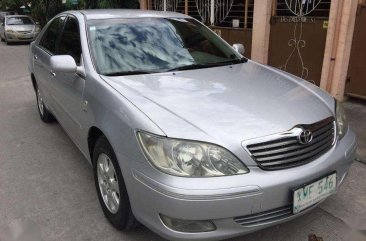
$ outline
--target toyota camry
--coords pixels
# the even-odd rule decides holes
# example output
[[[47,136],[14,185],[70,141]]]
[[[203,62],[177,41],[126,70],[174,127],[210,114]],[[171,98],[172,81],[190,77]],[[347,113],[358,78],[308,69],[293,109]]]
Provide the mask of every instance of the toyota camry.
[[[353,161],[356,147],[355,135],[349,127],[341,104],[328,94],[309,82],[274,68],[254,62],[244,56],[244,46],[237,44],[231,46],[204,25],[189,16],[177,13],[130,10],[88,10],[64,12],[54,17],[44,28],[30,47],[29,68],[41,120],[47,123],[56,119],[81,151],[93,168],[96,189],[102,210],[111,224],[119,230],[128,230],[141,223],[163,237],[172,240],[214,240],[238,236],[295,218],[300,218],[339,189]]]

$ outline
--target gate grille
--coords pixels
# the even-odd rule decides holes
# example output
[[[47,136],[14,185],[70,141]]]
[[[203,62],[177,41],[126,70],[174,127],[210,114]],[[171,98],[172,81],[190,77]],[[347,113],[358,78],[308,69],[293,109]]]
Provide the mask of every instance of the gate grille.
[[[330,10],[331,0],[312,0],[314,1],[308,3],[312,6],[309,7],[315,7],[314,10],[305,15],[308,17],[321,17],[328,18]],[[299,4],[303,3],[301,1],[293,0],[277,0],[276,7],[276,16],[294,16],[294,13],[288,8],[292,5]],[[311,4],[314,3],[314,5]]]

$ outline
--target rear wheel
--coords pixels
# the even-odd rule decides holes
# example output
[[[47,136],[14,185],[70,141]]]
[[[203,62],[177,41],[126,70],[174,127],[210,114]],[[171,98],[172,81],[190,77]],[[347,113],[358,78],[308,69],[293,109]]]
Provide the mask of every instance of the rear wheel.
[[[113,150],[107,139],[103,136],[101,136],[96,143],[93,154],[93,168],[95,183],[100,204],[106,217],[114,227],[120,230],[129,230],[139,225],[138,222],[133,215],[130,204],[128,195],[120,168],[117,159]]]
[[[36,89],[37,104],[38,110],[40,117],[43,122],[48,123],[52,122],[55,120],[53,116],[48,110],[44,103],[44,101],[41,93],[38,87]]]

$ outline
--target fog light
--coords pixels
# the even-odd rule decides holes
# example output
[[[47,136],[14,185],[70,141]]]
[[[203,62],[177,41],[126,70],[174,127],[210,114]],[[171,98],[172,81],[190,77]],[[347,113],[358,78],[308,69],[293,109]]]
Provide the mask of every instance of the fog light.
[[[216,226],[215,225],[212,221],[206,220],[184,220],[171,218],[160,214],[161,219],[166,226],[173,230],[181,232],[193,233],[202,232],[207,232],[216,230]]]

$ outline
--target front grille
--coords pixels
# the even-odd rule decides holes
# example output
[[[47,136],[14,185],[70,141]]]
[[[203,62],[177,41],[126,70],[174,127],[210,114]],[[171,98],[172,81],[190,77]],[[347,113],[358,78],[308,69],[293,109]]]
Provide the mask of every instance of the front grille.
[[[18,33],[24,34],[28,34],[32,33],[32,30],[28,31],[18,31]]]
[[[314,160],[329,150],[333,146],[335,138],[335,124],[333,116],[313,124],[307,125],[298,125],[289,131],[271,136],[250,140],[250,143],[247,143],[246,148],[260,167],[265,170],[276,170],[294,167],[308,163]],[[309,130],[312,134],[312,140],[306,144],[300,144],[299,137],[304,130]]]
[[[235,217],[234,220],[237,223],[243,226],[250,226],[263,224],[282,219],[289,217],[292,215],[292,205],[288,205],[290,206],[287,206],[259,213],[249,215],[240,217]]]

